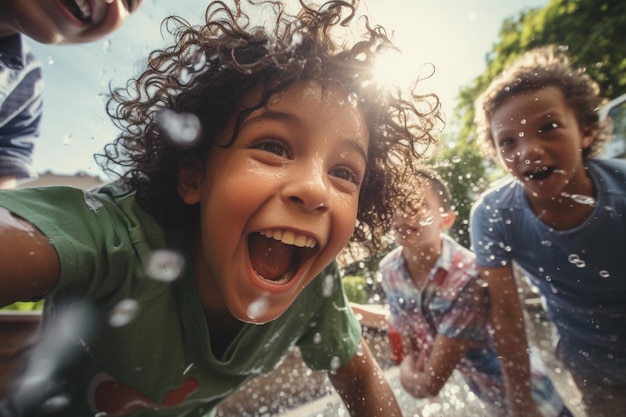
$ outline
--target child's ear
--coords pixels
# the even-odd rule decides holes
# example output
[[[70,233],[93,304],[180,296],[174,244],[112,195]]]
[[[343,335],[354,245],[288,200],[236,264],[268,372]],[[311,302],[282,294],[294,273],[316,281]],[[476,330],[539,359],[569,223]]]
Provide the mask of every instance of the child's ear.
[[[593,143],[595,139],[595,133],[596,133],[594,128],[590,126],[586,127],[582,129],[581,143],[580,145],[581,149],[585,149],[591,146]]]
[[[200,192],[203,176],[202,164],[197,160],[184,160],[181,164],[178,170],[177,180],[178,184],[177,186],[178,192],[181,198],[185,203],[190,205],[198,203],[200,200]]]
[[[447,210],[445,213],[441,213],[444,215],[443,220],[443,225],[445,229],[449,229],[454,223],[456,219],[456,215],[454,211],[452,210]]]

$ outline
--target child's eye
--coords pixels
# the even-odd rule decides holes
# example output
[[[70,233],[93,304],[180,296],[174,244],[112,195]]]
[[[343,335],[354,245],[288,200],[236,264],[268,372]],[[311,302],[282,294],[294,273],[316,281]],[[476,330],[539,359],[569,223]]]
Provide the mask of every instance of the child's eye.
[[[545,123],[539,130],[538,129],[539,133],[544,133],[550,131],[559,127],[559,124],[555,122]]]
[[[502,148],[509,146],[514,143],[512,138],[506,138],[499,141],[499,147]]]
[[[354,183],[356,185],[360,185],[361,181],[359,176],[351,169],[347,167],[339,167],[341,168],[336,168],[330,171],[330,175],[340,179]]]
[[[282,157],[289,157],[288,149],[282,141],[275,139],[271,139],[255,144],[254,148],[258,149],[275,154]]]

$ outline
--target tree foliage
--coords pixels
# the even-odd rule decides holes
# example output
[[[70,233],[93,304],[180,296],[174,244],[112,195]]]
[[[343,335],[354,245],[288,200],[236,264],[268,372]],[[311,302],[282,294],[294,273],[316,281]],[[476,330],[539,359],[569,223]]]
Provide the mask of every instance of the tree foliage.
[[[468,246],[467,222],[471,206],[477,195],[487,187],[490,182],[504,173],[492,162],[484,159],[480,154],[475,143],[474,113],[473,104],[478,95],[485,89],[492,79],[517,57],[529,49],[548,44],[556,44],[566,48],[575,66],[584,68],[600,85],[602,94],[609,99],[626,93],[626,44],[624,36],[626,32],[626,3],[622,0],[553,0],[544,8],[528,9],[506,19],[501,26],[498,39],[486,57],[486,70],[468,85],[461,88],[453,119],[455,127],[446,129],[441,150],[437,158],[438,171],[448,182],[456,202],[457,221],[451,234],[462,243]]]

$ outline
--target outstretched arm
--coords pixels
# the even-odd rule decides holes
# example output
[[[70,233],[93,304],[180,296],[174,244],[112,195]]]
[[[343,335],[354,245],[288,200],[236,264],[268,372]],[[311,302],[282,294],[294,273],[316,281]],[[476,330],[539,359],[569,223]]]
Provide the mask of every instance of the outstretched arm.
[[[393,393],[382,371],[371,352],[365,340],[361,338],[361,350],[355,354],[351,361],[334,371],[328,373],[330,380],[349,410],[351,417],[372,417],[376,416],[383,417],[401,417],[401,411]]]
[[[46,237],[38,229],[28,222],[12,214],[7,210],[0,207],[0,306],[4,306],[17,301],[25,301],[45,294],[53,288],[59,276],[60,266],[57,253]]]
[[[453,338],[449,338],[439,335],[436,338],[431,351],[422,349],[421,351],[412,353],[407,355],[400,366],[400,381],[404,389],[415,398],[424,398],[437,396],[440,390],[445,384],[470,345],[471,341],[467,339]]]
[[[480,268],[481,275],[487,284],[490,301],[490,319],[494,332],[494,342],[498,353],[505,378],[507,389],[507,397],[514,417],[542,417],[531,395],[530,364],[528,344],[526,335],[523,312],[512,268],[509,266],[496,268]]]

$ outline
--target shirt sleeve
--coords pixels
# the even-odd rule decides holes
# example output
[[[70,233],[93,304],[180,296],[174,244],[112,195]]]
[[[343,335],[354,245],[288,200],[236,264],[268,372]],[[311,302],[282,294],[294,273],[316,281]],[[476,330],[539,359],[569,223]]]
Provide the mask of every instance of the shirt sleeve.
[[[441,321],[437,330],[439,334],[449,338],[460,338],[474,340],[483,340],[488,336],[485,329],[488,327],[489,317],[489,302],[486,288],[480,286],[476,280],[470,280],[460,291],[454,303],[446,315]]]
[[[487,267],[499,267],[509,265],[511,261],[510,250],[507,250],[507,246],[503,227],[506,221],[498,209],[481,199],[473,207],[470,214],[470,227],[471,249],[475,253],[477,266]]]
[[[136,251],[129,237],[129,226],[123,222],[121,213],[100,195],[69,187],[46,187],[6,191],[0,195],[0,205],[36,226],[50,241],[57,253],[60,263],[60,276],[58,284],[46,298],[53,296],[70,296],[93,297],[116,290],[133,275]]]
[[[31,167],[33,151],[36,139],[39,135],[43,105],[42,92],[43,86],[41,65],[29,51],[26,55],[26,62],[23,68],[19,69],[5,67],[0,62],[0,97],[5,97],[0,102],[0,176],[14,176],[20,179],[37,177]]]

